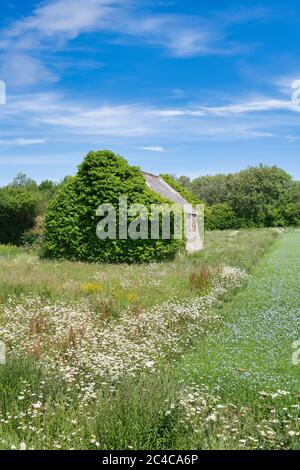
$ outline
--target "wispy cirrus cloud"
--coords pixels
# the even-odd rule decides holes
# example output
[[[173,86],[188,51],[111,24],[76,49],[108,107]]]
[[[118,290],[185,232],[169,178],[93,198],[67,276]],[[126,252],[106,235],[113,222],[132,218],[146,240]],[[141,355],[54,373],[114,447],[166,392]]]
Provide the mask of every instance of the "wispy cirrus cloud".
[[[7,146],[25,146],[41,144],[45,144],[47,141],[46,139],[28,138],[16,138],[12,139],[6,139],[4,140],[0,139],[0,145]]]
[[[26,86],[35,85],[37,82],[42,83],[53,83],[59,80],[58,74],[51,68],[46,65],[40,60],[21,51],[11,50],[1,55],[1,66],[0,64],[1,75],[11,85]]]
[[[165,152],[166,150],[165,148],[159,145],[155,145],[151,146],[144,146],[136,147],[142,150],[148,151],[152,152],[161,153]]]
[[[108,29],[112,18],[116,19],[120,22],[120,17],[124,15],[128,7],[136,2],[128,0],[48,0],[33,10],[32,14],[11,24],[4,32],[2,43],[11,39],[18,41],[25,37],[29,46],[45,38],[59,40],[63,42],[72,39],[85,32],[91,32],[97,30]]]
[[[164,152],[166,144],[209,139],[220,140],[238,140],[281,137],[297,135],[300,107],[290,101],[263,98],[259,100],[245,101],[218,106],[200,106],[196,104],[190,106],[171,109],[163,109],[157,106],[140,103],[126,104],[100,104],[77,101],[73,102],[68,100],[62,95],[51,93],[33,95],[21,95],[13,97],[7,105],[0,108],[0,120],[9,129],[13,126],[15,132],[24,134],[30,143],[33,128],[39,140],[72,142],[77,141],[99,142],[99,137],[103,140],[114,138],[120,141],[125,140],[143,150],[155,152]],[[160,142],[160,145],[148,145],[149,141]],[[3,141],[10,140],[3,135]],[[26,140],[22,143],[26,146]]]
[[[187,109],[177,109],[179,108],[158,110],[158,114],[164,117],[193,116],[226,116],[259,112],[276,111],[291,111],[296,113],[300,113],[300,106],[294,103],[290,100],[268,99],[260,99],[246,102],[236,103],[219,106],[203,106]]]
[[[204,18],[199,16],[172,14],[153,12],[149,9],[144,9],[145,2],[136,0],[49,0],[33,10],[32,14],[14,22],[1,32],[0,48],[2,52],[0,68],[1,73],[5,78],[9,77],[11,83],[22,85],[30,85],[38,81],[52,82],[58,80],[58,71],[47,63],[44,56],[50,52],[67,48],[69,42],[83,34],[94,33],[109,33],[113,41],[120,44],[124,42],[128,44],[132,39],[136,45],[137,37],[140,44],[156,47],[166,51],[170,56],[182,58],[200,55],[219,54],[233,54],[245,50],[245,46],[232,41],[228,30],[233,23],[251,21],[261,17],[262,11],[255,10],[223,17],[221,22],[218,18]]]

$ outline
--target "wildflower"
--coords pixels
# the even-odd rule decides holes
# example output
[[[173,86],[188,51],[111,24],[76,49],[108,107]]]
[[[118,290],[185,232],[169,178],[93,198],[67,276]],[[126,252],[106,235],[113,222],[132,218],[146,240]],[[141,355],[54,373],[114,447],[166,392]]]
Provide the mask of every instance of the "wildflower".
[[[33,404],[32,405],[33,408],[36,409],[40,409],[42,407],[42,403],[39,401]]]
[[[146,360],[144,363],[147,368],[152,368],[155,364],[155,362],[154,361]]]
[[[213,413],[207,417],[206,420],[208,422],[212,421],[215,422],[217,421],[217,417],[216,414]]]
[[[268,397],[270,395],[266,392],[264,391],[260,391],[258,392],[260,396],[264,397]]]

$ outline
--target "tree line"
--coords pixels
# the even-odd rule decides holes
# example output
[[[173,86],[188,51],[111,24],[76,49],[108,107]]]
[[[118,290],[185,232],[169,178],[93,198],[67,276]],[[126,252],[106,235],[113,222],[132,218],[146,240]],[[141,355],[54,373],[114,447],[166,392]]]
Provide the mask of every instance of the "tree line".
[[[201,176],[192,180],[188,176],[173,177],[176,181],[176,189],[184,195],[190,194],[190,200],[205,204],[206,230],[215,230],[234,229],[254,227],[277,227],[296,226],[300,225],[300,182],[293,180],[291,176],[283,170],[275,166],[260,165],[256,167],[250,167],[237,173],[227,174],[219,174],[212,176]],[[49,204],[63,188],[69,177],[58,183],[49,180],[45,180],[39,183],[23,174],[18,174],[9,185],[0,188],[0,243],[7,244],[32,244],[41,238],[43,231],[43,221]]]
[[[48,206],[64,183],[64,181],[57,183],[49,180],[45,180],[38,184],[38,183],[24,174],[20,173],[8,185],[0,188],[0,243],[5,244],[13,244],[18,245],[35,243],[41,237],[43,228],[43,219]]]
[[[275,166],[258,165],[233,174],[219,174],[212,176],[201,176],[192,180],[186,176],[178,177],[177,181],[192,193],[197,199],[206,205],[206,228],[210,230],[219,229],[232,229],[258,227],[277,227],[296,226],[300,224],[300,181],[293,180],[291,176],[283,170]]]

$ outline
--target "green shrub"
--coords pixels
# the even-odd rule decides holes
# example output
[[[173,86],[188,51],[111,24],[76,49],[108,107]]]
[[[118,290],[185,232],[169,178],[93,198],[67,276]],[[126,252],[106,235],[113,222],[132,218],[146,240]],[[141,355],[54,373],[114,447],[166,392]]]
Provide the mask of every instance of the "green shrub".
[[[38,184],[33,180],[22,173],[18,173],[13,179],[11,183],[7,186],[16,189],[22,190],[32,195],[37,201],[37,211],[38,215],[43,216],[50,202],[54,197],[58,190],[61,183],[56,183],[49,180],[45,180]]]
[[[5,187],[0,189],[0,243],[7,244],[21,244],[21,239],[26,230],[30,229],[34,226],[37,209],[37,199],[31,194],[23,190],[16,187]]]
[[[206,230],[223,230],[237,228],[241,226],[241,222],[237,219],[233,211],[229,205],[225,203],[223,204],[215,204],[211,206],[205,206],[205,226]]]
[[[38,231],[37,232],[34,228],[27,231],[25,231],[20,240],[20,244],[25,247],[33,246],[37,248],[41,245],[43,236],[42,232]]]
[[[111,204],[115,207],[117,216],[117,235],[119,227],[119,198],[122,194],[128,197],[128,205],[135,204],[144,204],[148,209],[151,204],[160,204],[166,201],[150,190],[139,168],[130,166],[124,158],[109,151],[105,150],[96,152],[90,152],[79,167],[77,175],[67,180],[49,207],[46,215],[45,224],[44,249],[45,256],[95,262],[146,262],[174,257],[179,249],[183,246],[184,240],[175,240],[173,235],[169,240],[132,239],[98,240],[96,233],[96,229],[99,219],[96,214],[97,207],[102,204]],[[128,222],[134,220],[129,217]]]

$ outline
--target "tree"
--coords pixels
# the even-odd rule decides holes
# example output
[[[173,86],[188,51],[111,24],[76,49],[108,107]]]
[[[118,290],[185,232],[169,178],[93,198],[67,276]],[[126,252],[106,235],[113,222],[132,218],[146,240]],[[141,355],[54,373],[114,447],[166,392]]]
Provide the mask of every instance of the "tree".
[[[288,194],[288,202],[285,213],[285,217],[288,223],[288,225],[295,226],[299,226],[300,224],[300,181],[295,181],[292,186]]]
[[[178,182],[184,187],[189,190],[191,190],[191,181],[190,177],[188,177],[183,175],[178,178]]]
[[[207,210],[208,217],[212,222],[212,214],[217,211],[217,217],[213,217],[215,223],[209,222],[217,228],[222,228],[223,224],[220,216],[222,207],[227,214],[226,221],[235,220],[235,228],[244,227],[254,227],[294,225],[299,223],[299,215],[300,193],[299,187],[285,171],[275,166],[267,166],[261,165],[256,167],[252,167],[234,174],[198,177],[191,182],[192,192],[214,210]],[[228,213],[227,208],[233,212],[234,218]],[[217,220],[221,223],[216,224]]]
[[[25,231],[33,227],[35,222],[35,218],[37,213],[37,200],[33,195],[21,188],[12,186],[10,187],[0,188],[0,243],[8,244],[20,244],[23,235]]]
[[[194,179],[191,183],[191,189],[197,198],[203,201],[209,205],[223,203],[227,202],[228,188],[228,183],[231,177],[231,175],[218,174],[213,176],[204,176]]]
[[[20,173],[18,173],[13,179],[9,186],[10,186],[14,188],[24,189],[33,191],[37,190],[38,186],[36,182],[32,179],[27,177],[26,174]]]
[[[241,222],[241,226],[258,226],[256,227],[285,225],[285,210],[288,203],[288,194],[292,187],[293,183],[291,176],[284,171],[275,166],[271,167],[261,165],[257,167],[251,167],[231,176],[228,181],[226,201],[230,205]]]
[[[57,184],[52,181],[48,180],[43,180],[38,186],[39,191],[44,192],[48,192],[56,190]]]

